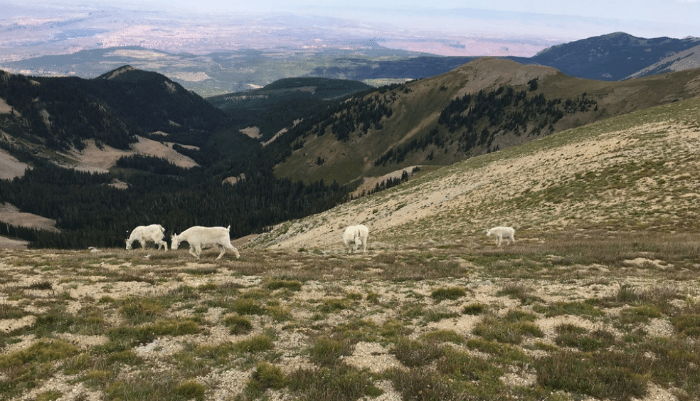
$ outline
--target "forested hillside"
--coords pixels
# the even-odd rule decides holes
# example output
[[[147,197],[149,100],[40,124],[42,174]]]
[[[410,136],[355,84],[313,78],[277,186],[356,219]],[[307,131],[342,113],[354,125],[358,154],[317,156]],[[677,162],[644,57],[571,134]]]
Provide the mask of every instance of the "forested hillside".
[[[31,78],[0,71],[0,98],[11,107],[11,113],[0,115],[0,129],[13,136],[37,142],[53,150],[63,150],[73,147],[80,149],[84,146],[83,141],[87,139],[94,139],[98,142],[120,149],[128,148],[130,143],[134,142],[137,134],[143,134],[143,129],[124,120],[100,98],[90,95],[77,86],[65,80],[48,78]]]
[[[23,211],[55,220],[60,233],[40,232],[2,224],[3,235],[27,239],[36,247],[82,248],[89,246],[121,246],[129,230],[138,225],[160,223],[170,232],[178,232],[192,225],[231,225],[232,238],[263,231],[272,225],[325,210],[347,200],[349,193],[366,177],[376,177],[414,165],[443,166],[478,155],[511,147],[546,135],[602,119],[700,94],[700,70],[691,70],[660,76],[614,83],[572,78],[550,67],[523,65],[508,60],[480,59],[440,76],[356,93],[352,97],[326,101],[295,114],[276,104],[258,115],[275,125],[282,121],[288,131],[264,147],[241,132],[220,110],[161,76],[124,67],[95,80],[32,78],[4,74],[2,98],[10,111],[0,114],[3,148],[32,168],[19,177],[0,182],[0,203],[9,203]],[[185,169],[163,159],[146,154],[124,156],[106,173],[87,173],[61,167],[63,154],[44,151],[52,147],[61,150],[80,149],[89,138],[101,145],[129,149],[129,143],[156,126],[173,129],[149,137],[195,160],[200,167]],[[231,186],[229,177],[245,177]],[[140,107],[136,98],[149,99]]]
[[[226,115],[195,94],[184,90],[161,75],[124,67],[92,80],[73,78],[33,78],[2,73],[0,97],[9,111],[0,113],[2,148],[30,167],[21,177],[0,181],[0,204],[9,203],[20,210],[55,220],[58,232],[42,231],[0,223],[0,235],[29,240],[34,247],[78,248],[92,246],[123,246],[130,230],[139,225],[158,223],[166,227],[169,233],[182,231],[192,225],[231,226],[231,236],[235,237],[261,231],[278,222],[301,217],[335,206],[347,199],[347,189],[332,182],[303,183],[273,177],[271,166],[285,156],[275,154],[275,147],[265,151],[254,141],[229,126]],[[67,152],[81,151],[86,140],[94,139],[99,146],[128,150],[130,142],[154,129],[168,130],[150,138],[169,142],[172,148],[198,161],[201,167],[185,169],[159,157],[137,154],[122,157],[107,173],[91,173],[63,167]],[[233,186],[223,182],[229,176],[245,176]]]
[[[193,225],[216,226],[231,226],[232,238],[263,231],[266,227],[282,221],[298,218],[325,210],[346,200],[347,192],[337,184],[327,185],[321,182],[306,185],[300,182],[274,178],[269,170],[262,167],[245,171],[246,179],[234,185],[222,184],[221,178],[201,169],[183,172],[179,175],[132,172],[128,173],[104,174],[87,173],[58,167],[52,164],[35,161],[33,169],[26,172],[23,177],[12,180],[0,180],[0,204],[6,202],[15,205],[22,211],[54,219],[60,233],[31,230],[0,224],[0,234],[30,240],[33,247],[84,248],[91,246],[122,247],[130,230],[139,225],[158,223],[167,228],[168,234],[181,231]],[[129,184],[128,190],[118,189],[108,185],[116,178]]]
[[[281,130],[292,126],[295,121],[302,120],[317,113],[329,105],[336,103],[341,99],[358,92],[369,91],[373,88],[361,82],[343,79],[311,78],[300,77],[281,79],[258,89],[222,95],[206,98],[211,104],[225,112],[229,117],[232,125],[239,127],[257,127],[259,134],[259,140],[263,142],[268,141]]]
[[[360,182],[367,177],[376,177],[414,165],[444,166],[467,158],[517,145],[557,132],[648,107],[700,95],[700,69],[691,70],[620,82],[611,82],[573,78],[549,67],[525,65],[502,59],[484,58],[464,65],[448,73],[431,78],[381,88],[375,92],[355,95],[352,99],[324,111],[324,115],[297,125],[286,135],[290,156],[275,168],[277,176],[294,179],[337,181],[341,184]]]

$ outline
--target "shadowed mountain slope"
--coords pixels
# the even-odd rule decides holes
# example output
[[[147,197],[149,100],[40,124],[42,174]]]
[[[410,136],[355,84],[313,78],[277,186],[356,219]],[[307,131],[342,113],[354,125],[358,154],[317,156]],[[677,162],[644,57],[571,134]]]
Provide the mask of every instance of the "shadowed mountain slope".
[[[678,39],[663,37],[649,39],[637,37],[621,32],[589,38],[551,47],[530,58],[529,62],[552,66],[569,75],[582,78],[616,81],[625,79],[657,63],[671,54],[677,54],[685,51],[700,44],[700,38],[692,38]],[[655,73],[668,72],[656,69]]]

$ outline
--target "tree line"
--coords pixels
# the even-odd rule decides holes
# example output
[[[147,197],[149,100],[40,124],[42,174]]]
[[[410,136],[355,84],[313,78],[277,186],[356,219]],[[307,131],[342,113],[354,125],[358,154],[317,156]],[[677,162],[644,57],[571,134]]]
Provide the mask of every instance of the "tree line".
[[[141,129],[124,121],[109,107],[105,103],[75,87],[67,81],[49,78],[28,77],[10,74],[0,71],[0,95],[12,108],[12,116],[20,119],[25,127],[34,135],[43,139],[46,146],[52,149],[63,150],[73,147],[83,149],[85,139],[94,139],[98,145],[105,144],[118,149],[127,149],[129,145],[137,140],[135,135],[144,133]]]
[[[538,135],[544,132],[553,132],[555,124],[568,113],[584,112],[597,109],[596,101],[587,97],[585,93],[576,98],[563,100],[560,98],[548,99],[542,94],[529,96],[526,90],[517,91],[510,87],[500,87],[491,91],[480,90],[477,94],[467,94],[452,100],[441,112],[437,124],[423,136],[412,140],[405,144],[391,149],[375,160],[374,165],[378,166],[403,162],[408,154],[419,150],[424,151],[432,144],[438,149],[445,149],[456,138],[459,151],[466,153],[477,147],[482,146],[490,150],[497,134],[504,135],[510,133],[519,136],[523,134]],[[434,151],[425,156],[427,160],[433,160]],[[530,88],[537,88],[537,81],[530,81]],[[455,138],[454,134],[461,131]]]
[[[261,232],[271,225],[323,211],[347,200],[347,189],[334,183],[327,185],[321,181],[309,184],[273,177],[271,169],[246,171],[246,179],[232,185],[222,183],[222,178],[200,169],[174,174],[143,173],[136,170],[114,174],[87,173],[61,167],[35,159],[33,169],[12,180],[0,180],[0,203],[9,202],[24,212],[32,213],[56,220],[56,226],[61,233],[18,228],[7,229],[9,225],[3,224],[10,235],[30,241],[36,248],[85,248],[90,246],[115,247],[123,246],[130,230],[137,226],[155,223],[162,224],[170,233],[179,232],[193,225],[214,226],[231,226],[231,234],[233,238],[256,232]],[[116,179],[128,182],[128,189],[119,189],[109,185]]]

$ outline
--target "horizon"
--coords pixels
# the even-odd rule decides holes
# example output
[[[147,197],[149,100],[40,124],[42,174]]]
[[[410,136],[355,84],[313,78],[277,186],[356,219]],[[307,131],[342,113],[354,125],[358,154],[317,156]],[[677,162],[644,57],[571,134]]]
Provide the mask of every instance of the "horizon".
[[[56,3],[34,0],[4,0],[0,3],[13,4],[17,10],[14,14],[0,19],[5,25],[17,24],[17,18],[58,18],[60,12],[67,14],[79,12],[94,13],[98,10],[125,10],[134,14],[134,22],[142,15],[164,20],[193,22],[205,18],[215,18],[224,25],[228,22],[233,24],[248,16],[267,17],[282,16],[299,17],[304,22],[319,20],[309,24],[308,29],[321,34],[333,34],[328,27],[336,27],[338,32],[350,31],[358,37],[372,38],[387,48],[429,53],[445,56],[514,56],[531,57],[543,49],[559,44],[619,32],[642,38],[670,37],[675,38],[700,37],[700,25],[694,22],[700,18],[700,0],[676,0],[664,3],[646,0],[641,2],[613,1],[594,1],[583,4],[571,1],[546,1],[528,4],[512,0],[495,0],[486,5],[472,1],[435,0],[428,5],[420,1],[394,1],[372,2],[364,0],[356,1],[351,8],[339,1],[330,2],[263,0],[252,3],[230,3],[223,0],[201,0],[194,5],[187,0],[150,0],[139,2],[131,0],[101,1],[66,0]],[[341,26],[344,21],[354,26]],[[30,12],[33,6],[36,11],[33,16]]]

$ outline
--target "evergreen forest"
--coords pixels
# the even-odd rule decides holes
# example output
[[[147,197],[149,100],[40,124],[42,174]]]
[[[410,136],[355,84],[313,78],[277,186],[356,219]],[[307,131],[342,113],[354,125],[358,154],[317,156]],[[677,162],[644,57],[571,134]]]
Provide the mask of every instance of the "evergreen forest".
[[[437,124],[423,137],[414,139],[406,144],[390,149],[374,162],[375,166],[402,163],[408,154],[419,150],[424,151],[432,144],[438,149],[444,149],[456,140],[459,151],[467,154],[476,147],[485,147],[487,152],[499,150],[492,144],[497,135],[537,135],[554,132],[554,124],[568,113],[597,111],[597,102],[584,93],[576,98],[563,99],[559,98],[547,99],[543,93],[529,96],[526,90],[517,91],[510,87],[501,87],[491,91],[479,91],[476,95],[468,94],[452,100],[441,112]],[[528,83],[531,92],[537,89],[537,80],[533,80]],[[429,161],[432,157],[432,152],[426,157]]]
[[[178,233],[193,225],[214,226],[231,226],[231,237],[235,238],[264,230],[273,224],[326,210],[347,199],[347,189],[334,183],[327,185],[323,181],[309,184],[274,178],[270,168],[251,168],[245,172],[246,179],[233,185],[223,184],[221,177],[211,175],[208,170],[200,168],[184,170],[160,160],[149,160],[140,157],[119,162],[134,169],[142,165],[142,170],[104,174],[90,173],[58,167],[53,164],[36,160],[33,169],[28,169],[23,177],[10,180],[0,180],[0,203],[8,202],[18,207],[21,211],[35,214],[55,220],[60,233],[17,227],[7,224],[0,224],[0,235],[30,240],[32,248],[54,248],[121,247],[135,226],[157,223],[165,226],[167,236],[174,232]],[[128,189],[119,189],[109,185],[116,179],[128,183]]]
[[[165,226],[167,237],[194,225],[230,227],[231,238],[262,232],[272,225],[325,210],[345,201],[349,190],[337,184],[320,182],[305,183],[274,177],[272,171],[275,164],[289,155],[291,149],[289,139],[264,148],[252,139],[238,133],[229,116],[206,101],[159,74],[141,71],[125,66],[94,79],[28,77],[0,72],[0,96],[11,108],[10,114],[0,114],[0,129],[7,134],[0,141],[0,148],[31,167],[21,177],[0,181],[0,206],[7,202],[21,211],[56,220],[57,232],[19,227],[0,221],[0,235],[30,241],[33,248],[53,248],[122,247],[133,227],[157,223]],[[108,173],[91,173],[63,167],[47,158],[43,148],[53,151],[83,150],[87,140],[94,140],[98,148],[106,145],[119,149],[126,149],[141,136],[160,141],[167,137],[151,133],[156,130],[167,130],[172,149],[195,160],[200,167],[184,169],[163,158],[141,155],[122,157]],[[234,185],[224,182],[226,177],[246,176]],[[312,113],[305,109],[301,115]]]

